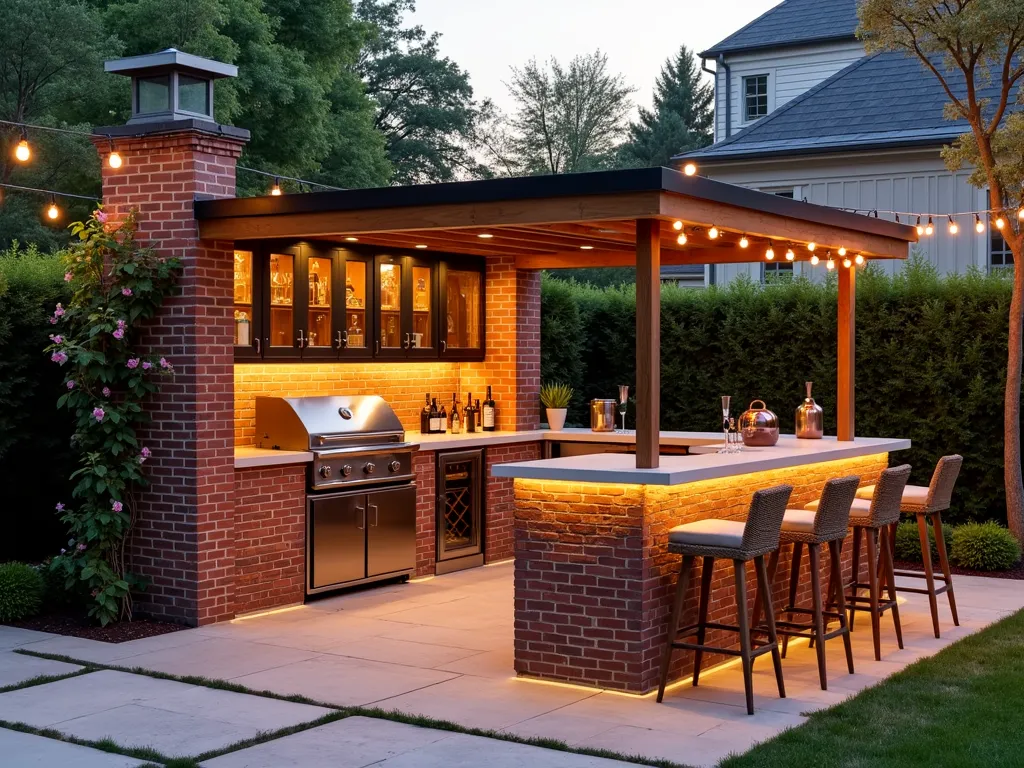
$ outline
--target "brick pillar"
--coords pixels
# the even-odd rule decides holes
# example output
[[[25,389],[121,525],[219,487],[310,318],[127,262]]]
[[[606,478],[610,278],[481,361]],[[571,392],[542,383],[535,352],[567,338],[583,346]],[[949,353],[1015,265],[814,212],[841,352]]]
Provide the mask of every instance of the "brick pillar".
[[[104,130],[123,159],[122,168],[112,170],[105,161],[111,149],[106,139],[95,141],[101,157],[104,208],[118,220],[136,208],[140,241],[184,263],[178,292],[144,330],[140,349],[165,354],[176,370],[173,377],[163,381],[159,392],[146,406],[153,419],[139,437],[154,454],[146,468],[149,485],[136,495],[137,522],[130,546],[129,569],[151,581],[136,603],[137,613],[197,625],[232,618],[234,601],[233,502],[233,242],[200,241],[193,211],[195,197],[234,197],[236,164],[249,132],[208,124],[215,132],[186,121],[159,127],[163,132],[145,133],[141,125]]]
[[[541,272],[516,270],[516,417],[515,430],[539,429],[540,418],[541,336],[540,327],[541,305]]]

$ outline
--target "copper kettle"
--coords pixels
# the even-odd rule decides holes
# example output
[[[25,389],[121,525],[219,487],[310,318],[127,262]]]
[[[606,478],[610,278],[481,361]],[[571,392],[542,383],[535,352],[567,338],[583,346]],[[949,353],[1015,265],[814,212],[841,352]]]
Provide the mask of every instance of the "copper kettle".
[[[777,444],[779,437],[779,423],[777,415],[773,412],[767,409],[765,402],[761,400],[756,400],[751,403],[749,408],[741,415],[739,423],[743,441],[746,446],[757,447],[769,447]]]

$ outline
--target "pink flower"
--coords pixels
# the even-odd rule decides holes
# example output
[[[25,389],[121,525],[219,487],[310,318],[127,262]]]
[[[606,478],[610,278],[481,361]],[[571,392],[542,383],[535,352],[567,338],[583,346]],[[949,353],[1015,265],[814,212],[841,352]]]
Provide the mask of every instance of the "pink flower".
[[[64,281],[67,282],[71,282],[73,278],[73,273],[69,271],[65,273],[64,277]]]
[[[152,453],[151,452],[147,447],[143,447],[140,452],[140,454],[143,458],[147,458],[151,457]]]
[[[126,321],[123,319],[119,319],[117,322],[117,327],[120,329],[124,329],[126,326]]]
[[[64,510],[66,506],[62,503],[57,503],[56,506],[56,511],[60,512]]]
[[[141,365],[143,369],[144,370],[148,370],[152,367],[152,363],[148,361],[143,361]]]
[[[140,358],[132,358],[127,361],[126,365],[129,369],[133,369],[137,368],[140,362]]]
[[[50,324],[51,324],[55,325],[58,321],[59,320],[55,317],[51,317],[49,320]]]
[[[102,224],[106,223],[109,215],[101,209],[97,209],[94,214],[95,219]]]
[[[84,552],[86,549],[86,545],[83,543],[78,543],[80,544],[76,545],[76,550],[79,552]]]
[[[92,414],[93,418],[98,422],[102,422],[105,416],[105,412],[101,407],[97,407],[93,409]]]
[[[70,390],[74,389],[75,385],[76,387],[76,383],[74,380],[70,380],[68,381],[67,382],[67,388]]]
[[[128,297],[132,296],[133,293],[131,288],[127,287],[123,288],[121,292],[123,296]]]
[[[109,398],[111,394],[111,390],[107,387],[102,388],[102,393],[105,398]]]
[[[49,337],[51,341],[55,344],[59,344],[63,343],[63,338],[60,334],[56,335],[52,334]]]
[[[123,510],[123,506],[122,502],[113,499],[111,507],[114,512],[120,512]]]
[[[68,357],[64,352],[58,352],[54,352],[51,356],[51,361],[63,365],[67,361]]]
[[[122,328],[118,328],[112,334],[114,338],[118,340],[122,340],[124,336],[124,331]]]
[[[169,362],[164,357],[160,357],[159,364],[161,368],[166,369],[170,368],[171,366]]]
[[[61,303],[58,303],[54,312],[54,317],[60,317],[64,315],[65,311]]]

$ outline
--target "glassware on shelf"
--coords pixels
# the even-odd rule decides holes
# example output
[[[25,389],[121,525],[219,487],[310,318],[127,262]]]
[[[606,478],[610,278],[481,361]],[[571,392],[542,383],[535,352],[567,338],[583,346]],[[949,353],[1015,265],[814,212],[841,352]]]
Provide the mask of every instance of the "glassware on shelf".
[[[380,264],[380,285],[381,311],[398,311],[400,307],[400,266],[393,264]]]
[[[271,254],[270,259],[271,308],[270,327],[270,345],[276,347],[293,347],[295,343],[294,339],[293,306],[294,268],[295,256],[283,254]]]
[[[234,344],[237,346],[249,346],[251,343],[251,321],[248,313],[242,310],[236,309],[234,314],[235,324],[235,335]]]
[[[618,385],[619,393],[617,410],[622,422],[622,432],[626,432],[625,422],[628,404],[629,385]]]
[[[722,415],[723,445],[718,451],[719,454],[727,454],[732,452],[731,447],[730,424],[729,416],[730,408],[731,396],[721,396]]]
[[[244,251],[234,251],[234,304],[252,305],[252,252]]]

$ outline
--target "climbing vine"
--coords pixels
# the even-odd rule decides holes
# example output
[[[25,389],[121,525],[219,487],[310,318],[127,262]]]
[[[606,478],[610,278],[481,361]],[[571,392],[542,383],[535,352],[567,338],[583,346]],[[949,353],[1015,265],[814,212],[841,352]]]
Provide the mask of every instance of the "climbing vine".
[[[64,575],[67,590],[86,590],[90,597],[89,614],[102,624],[131,618],[131,593],[146,586],[140,578],[129,572],[125,549],[135,520],[136,506],[133,492],[145,484],[144,465],[152,451],[138,441],[137,429],[149,420],[143,403],[158,388],[158,377],[173,374],[173,367],[164,356],[138,351],[140,325],[155,314],[174,289],[180,263],[137,245],[134,213],[115,226],[101,207],[87,221],[74,223],[70,229],[77,238],[65,253],[65,279],[73,290],[67,307],[58,304],[51,319],[51,360],[65,369],[65,391],[56,404],[71,411],[76,427],[71,441],[79,457],[71,503],[56,505],[69,529],[70,541],[52,566]]]

